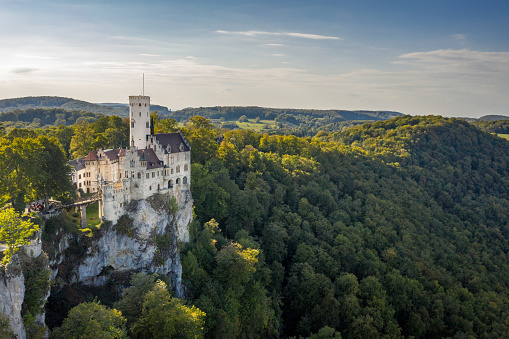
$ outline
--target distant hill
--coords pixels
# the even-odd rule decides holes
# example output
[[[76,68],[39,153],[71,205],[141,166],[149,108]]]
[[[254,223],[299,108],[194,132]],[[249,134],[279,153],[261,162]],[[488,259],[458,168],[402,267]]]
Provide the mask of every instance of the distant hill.
[[[212,107],[187,108],[173,112],[172,116],[178,120],[186,120],[190,117],[198,115],[211,119],[219,119],[223,118],[226,121],[238,120],[241,116],[245,115],[248,119],[254,119],[257,117],[268,120],[273,120],[280,116],[289,123],[305,120],[310,117],[318,119],[327,119],[332,121],[364,120],[373,121],[390,119],[405,114],[389,111],[373,111],[325,110],[303,109],[289,109],[269,108],[253,106],[218,106]],[[289,118],[294,117],[295,119]]]
[[[263,130],[268,133],[291,134],[303,136],[315,135],[319,131],[338,131],[361,123],[392,119],[404,114],[391,111],[368,111],[296,109],[285,109],[250,106],[245,107],[239,106],[226,106],[187,108],[173,112],[166,107],[158,105],[151,105],[151,111],[157,111],[161,117],[171,117],[182,123],[186,122],[191,116],[199,115],[211,120],[217,125],[232,126],[236,126],[246,129],[253,129],[253,126],[237,125],[231,123],[242,118],[245,122],[248,119],[257,120],[257,125],[254,129]],[[70,98],[43,96],[41,97],[26,97],[0,100],[0,114],[15,111],[15,114],[3,115],[2,120],[10,126],[16,121],[16,127],[31,127],[41,125],[38,119],[34,125],[32,121],[37,118],[43,120],[42,126],[47,124],[43,116],[35,116],[33,111],[25,111],[33,109],[58,109],[75,112],[86,112],[127,117],[129,110],[128,104],[120,103],[100,103],[96,104]],[[20,117],[25,114],[29,120]],[[74,118],[75,114],[71,119],[65,119],[71,122]]]
[[[99,104],[95,104],[84,101],[69,98],[50,96],[42,96],[38,97],[27,97],[7,99],[0,100],[0,112],[6,112],[13,111],[17,109],[52,108],[60,108],[69,111],[84,111],[109,115],[127,116],[126,111],[113,107],[104,106]]]
[[[188,108],[172,112],[171,117],[175,118],[177,121],[184,122],[191,117],[197,115],[202,116],[211,120],[217,125],[227,128],[232,128],[229,126],[236,126],[232,122],[237,121],[251,119],[251,123],[257,121],[257,126],[250,125],[246,127],[241,124],[237,126],[243,128],[261,130],[265,133],[274,134],[293,134],[299,136],[310,136],[314,135],[319,131],[338,131],[363,123],[389,119],[404,115],[401,113],[390,111],[374,111],[324,110],[302,109],[290,109],[268,108],[252,106],[245,107],[231,106],[225,106],[221,107],[210,107]]]
[[[68,111],[82,111],[109,115],[128,116],[129,108],[128,104],[116,103],[100,103],[96,104],[70,98],[51,96],[40,96],[36,97],[25,97],[0,100],[0,113],[13,111],[18,109],[20,110],[40,108],[59,108]],[[151,111],[157,110],[162,115],[167,115],[172,112],[166,107],[158,105],[151,105]]]
[[[17,109],[12,111],[0,113],[0,123],[5,123],[5,126],[12,128],[39,128],[49,126],[54,126],[63,125],[70,126],[82,119],[92,122],[106,115],[102,114],[78,110],[73,110],[71,111],[60,108],[32,108],[30,109]]]
[[[482,117],[481,117],[476,120],[479,121],[490,121],[505,120],[509,120],[509,116],[499,115],[487,115]]]

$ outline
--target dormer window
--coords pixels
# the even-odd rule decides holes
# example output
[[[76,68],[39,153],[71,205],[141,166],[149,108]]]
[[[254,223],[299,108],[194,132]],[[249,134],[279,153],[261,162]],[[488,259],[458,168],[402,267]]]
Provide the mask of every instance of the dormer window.
[[[179,147],[181,152],[182,151],[184,150],[184,146],[182,142]]]

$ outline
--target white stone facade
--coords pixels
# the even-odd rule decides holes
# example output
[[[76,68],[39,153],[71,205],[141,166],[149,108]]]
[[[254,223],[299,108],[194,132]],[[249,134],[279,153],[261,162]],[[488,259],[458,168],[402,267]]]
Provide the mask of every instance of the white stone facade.
[[[156,193],[169,193],[176,198],[179,206],[183,203],[182,192],[189,191],[191,176],[191,149],[181,132],[150,135],[150,101],[148,96],[130,96],[130,111],[131,119],[130,137],[132,142],[130,148],[126,149],[100,150],[91,152],[84,158],[73,160],[75,181],[77,188],[81,188],[85,193],[100,193],[99,216],[114,223],[125,213],[125,207],[133,200],[140,200],[145,199]]]
[[[146,135],[150,135],[150,97],[146,96],[130,96],[129,100],[130,130],[130,135],[129,139],[132,147],[134,145],[137,149],[142,149],[146,147],[145,143],[146,141]]]

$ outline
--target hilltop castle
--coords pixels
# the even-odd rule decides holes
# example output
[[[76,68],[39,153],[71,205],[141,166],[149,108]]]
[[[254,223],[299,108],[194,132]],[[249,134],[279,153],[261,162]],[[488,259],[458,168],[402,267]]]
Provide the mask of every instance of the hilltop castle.
[[[119,217],[125,213],[124,208],[133,200],[145,199],[156,193],[169,193],[175,197],[179,206],[190,199],[190,192],[189,188],[191,177],[190,166],[191,148],[185,138],[180,131],[175,133],[152,134],[150,123],[150,96],[129,96],[130,137],[130,148],[125,148],[92,151],[85,157],[71,161],[74,168],[73,179],[77,188],[82,190],[86,193],[99,193],[99,217],[116,223]]]

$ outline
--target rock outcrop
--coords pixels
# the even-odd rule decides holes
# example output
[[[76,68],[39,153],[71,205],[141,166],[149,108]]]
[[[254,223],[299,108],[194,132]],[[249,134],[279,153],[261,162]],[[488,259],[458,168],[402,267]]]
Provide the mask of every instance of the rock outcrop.
[[[156,194],[145,200],[131,201],[130,205],[124,206],[125,214],[113,225],[105,223],[92,235],[80,234],[72,236],[62,233],[54,244],[55,252],[52,257],[51,266],[58,285],[80,282],[87,285],[103,285],[113,276],[121,272],[152,272],[166,275],[170,280],[177,297],[182,295],[181,279],[182,269],[177,247],[178,241],[188,241],[189,237],[188,225],[192,220],[192,200],[189,190],[183,190],[175,200],[168,195]]]
[[[23,302],[25,293],[24,276],[17,255],[14,255],[8,265],[4,268],[0,267],[0,313],[8,320],[10,329],[17,338],[22,339],[26,338],[26,334],[21,312]]]

